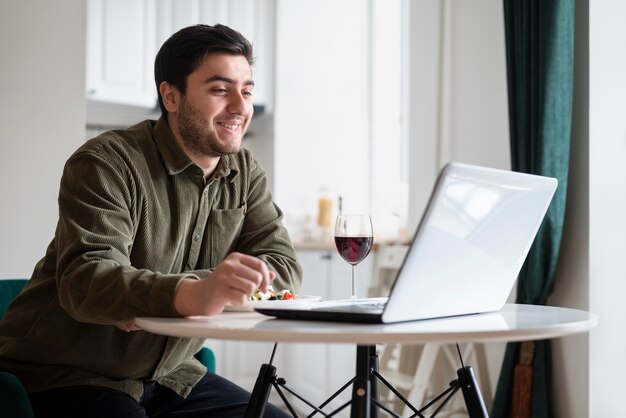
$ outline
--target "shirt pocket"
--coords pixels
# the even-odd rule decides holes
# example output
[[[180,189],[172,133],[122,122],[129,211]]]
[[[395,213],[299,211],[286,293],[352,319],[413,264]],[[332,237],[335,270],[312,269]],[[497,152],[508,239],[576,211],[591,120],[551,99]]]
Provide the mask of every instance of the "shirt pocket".
[[[211,233],[212,237],[211,254],[211,266],[214,267],[225,258],[228,254],[236,249],[243,225],[246,211],[246,205],[236,209],[213,209],[211,219]]]

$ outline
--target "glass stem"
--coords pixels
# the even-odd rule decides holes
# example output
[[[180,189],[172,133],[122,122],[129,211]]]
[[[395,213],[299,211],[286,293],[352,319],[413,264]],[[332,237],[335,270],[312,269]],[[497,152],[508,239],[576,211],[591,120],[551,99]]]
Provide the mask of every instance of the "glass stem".
[[[355,300],[357,299],[356,294],[356,265],[352,265],[351,267],[352,273],[352,283],[351,290],[352,288],[351,296],[351,300]]]

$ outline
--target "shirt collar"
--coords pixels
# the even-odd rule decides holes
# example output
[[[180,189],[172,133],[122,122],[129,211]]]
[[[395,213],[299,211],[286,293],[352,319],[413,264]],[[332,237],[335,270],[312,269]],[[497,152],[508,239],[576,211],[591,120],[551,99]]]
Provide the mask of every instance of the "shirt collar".
[[[166,167],[168,174],[173,175],[179,174],[187,169],[191,166],[197,167],[178,144],[174,135],[171,130],[167,121],[164,117],[160,117],[154,128],[154,135],[155,141]],[[221,158],[214,172],[211,177],[213,179],[224,177],[232,182],[240,171],[238,160],[232,155],[228,155]]]

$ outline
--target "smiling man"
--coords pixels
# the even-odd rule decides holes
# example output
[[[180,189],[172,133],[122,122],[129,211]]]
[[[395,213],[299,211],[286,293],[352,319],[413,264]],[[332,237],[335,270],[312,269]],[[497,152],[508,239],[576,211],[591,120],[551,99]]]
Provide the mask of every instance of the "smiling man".
[[[85,143],[66,161],[59,193],[59,220],[55,236],[23,292],[13,301],[0,324],[0,368],[18,376],[28,391],[36,416],[91,417],[242,417],[250,394],[230,382],[208,371],[192,356],[203,346],[200,340],[159,336],[140,330],[132,320],[138,316],[218,315],[227,303],[242,304],[258,289],[265,290],[271,280],[274,288],[298,291],[302,275],[288,234],[282,224],[282,213],[272,200],[264,171],[250,153],[240,146],[253,115],[252,46],[237,32],[225,26],[197,25],[180,30],[164,43],[155,60],[155,77],[162,117],[157,121],[145,121],[125,130],[109,131]],[[285,416],[271,405],[265,410],[268,417]]]

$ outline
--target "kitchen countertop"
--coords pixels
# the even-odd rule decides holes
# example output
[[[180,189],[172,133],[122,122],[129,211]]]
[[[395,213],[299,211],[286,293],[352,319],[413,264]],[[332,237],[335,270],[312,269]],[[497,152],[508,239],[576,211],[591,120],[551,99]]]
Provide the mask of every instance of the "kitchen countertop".
[[[332,238],[330,240],[312,239],[307,240],[303,240],[293,239],[292,241],[294,246],[297,251],[316,251],[320,250],[322,251],[327,250],[332,251],[336,251],[336,247]],[[392,240],[380,242],[375,239],[373,244],[372,251],[376,251],[380,245],[407,245],[409,242],[404,242],[392,241]]]
[[[292,240],[293,244],[296,250],[331,250],[335,251],[335,246],[333,241],[323,240]]]

